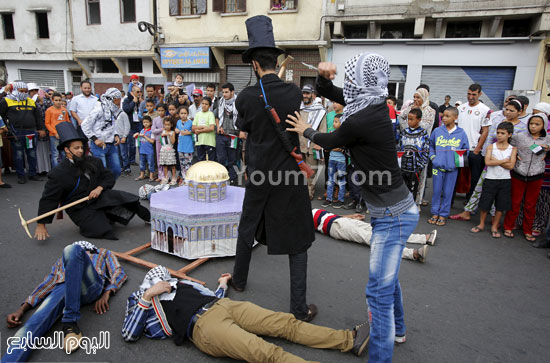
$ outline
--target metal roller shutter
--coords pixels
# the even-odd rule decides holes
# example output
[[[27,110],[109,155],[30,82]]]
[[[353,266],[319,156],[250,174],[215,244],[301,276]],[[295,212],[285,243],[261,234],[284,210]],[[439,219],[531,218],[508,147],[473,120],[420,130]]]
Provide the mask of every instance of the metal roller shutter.
[[[505,91],[512,89],[515,76],[515,67],[439,67],[431,66],[422,68],[421,82],[430,85],[430,100],[438,104],[443,104],[445,95],[450,95],[453,104],[457,101],[467,102],[466,96],[468,87],[473,83],[477,83],[481,85],[483,94],[480,98],[487,106],[494,110],[502,109]]]
[[[389,82],[404,82],[406,81],[407,71],[407,66],[403,66],[391,65]]]
[[[25,82],[30,83],[32,82],[38,84],[42,88],[55,87],[57,91],[61,92],[65,92],[65,87],[64,70],[38,70],[20,69],[20,78]]]
[[[251,66],[227,66],[227,81],[233,84],[236,93],[240,93],[241,90],[248,86],[256,83],[256,78],[253,71]]]

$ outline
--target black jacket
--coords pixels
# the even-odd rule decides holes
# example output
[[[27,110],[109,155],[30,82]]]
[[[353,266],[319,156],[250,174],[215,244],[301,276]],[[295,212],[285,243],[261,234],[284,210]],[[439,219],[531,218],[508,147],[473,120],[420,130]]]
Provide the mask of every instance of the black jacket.
[[[296,161],[285,151],[265,110],[264,101],[260,98],[261,92],[259,83],[253,86],[245,88],[236,99],[236,106],[240,116],[236,124],[239,129],[248,133],[246,151],[248,179],[238,236],[251,246],[258,227],[265,232],[265,239],[269,254],[292,254],[304,252],[310,247],[315,238],[311,209],[306,180],[299,170]],[[268,102],[277,112],[281,120],[281,126],[286,128],[286,116],[300,110],[301,92],[297,86],[291,83],[285,83],[275,74],[267,74],[262,79]],[[299,149],[298,134],[288,133],[291,143]],[[261,175],[265,176],[264,183],[254,183],[250,180],[261,181]],[[285,182],[285,175],[290,175]],[[299,175],[296,179],[293,175]]]
[[[18,130],[45,130],[44,120],[38,108],[32,99],[28,98],[24,101],[14,101],[5,97],[4,99],[0,100],[0,116],[5,121],[7,120],[11,126]]]

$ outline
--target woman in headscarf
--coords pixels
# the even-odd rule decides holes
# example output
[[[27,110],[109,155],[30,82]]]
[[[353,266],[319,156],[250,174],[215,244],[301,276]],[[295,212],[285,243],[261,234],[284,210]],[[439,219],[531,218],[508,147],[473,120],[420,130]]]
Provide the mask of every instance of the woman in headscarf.
[[[123,112],[120,108],[121,100],[121,92],[115,88],[109,88],[104,94],[100,96],[100,100],[81,124],[82,130],[88,139],[92,141],[90,150],[93,155],[102,160],[104,166],[111,170],[116,180],[120,175],[121,169],[118,151],[116,147],[120,143],[119,132],[116,126],[116,121],[120,112]]]
[[[408,115],[411,109],[415,108],[419,108],[422,112],[422,118],[420,122],[419,126],[428,132],[428,136],[431,134],[434,122],[435,114],[435,110],[430,107],[429,98],[429,93],[425,88],[420,88],[415,91],[413,97],[414,99],[412,104],[411,104],[400,113],[399,118],[399,124],[402,130],[408,128],[407,119]]]
[[[296,116],[290,115],[287,123],[293,127],[286,129],[300,134],[326,149],[343,147],[348,148],[352,161],[358,169],[363,181],[361,185],[363,197],[370,211],[373,230],[368,284],[366,290],[369,311],[370,331],[369,361],[392,361],[394,339],[405,341],[404,313],[398,276],[402,251],[408,238],[417,225],[419,214],[411,193],[403,181],[398,163],[392,125],[385,100],[388,93],[387,88],[390,70],[389,64],[385,58],[377,54],[364,53],[354,57],[345,64],[345,77],[343,90],[334,86],[331,81],[336,75],[336,66],[331,63],[320,62],[316,88],[320,95],[345,106],[341,127],[331,133],[321,133],[313,130],[296,112]]]

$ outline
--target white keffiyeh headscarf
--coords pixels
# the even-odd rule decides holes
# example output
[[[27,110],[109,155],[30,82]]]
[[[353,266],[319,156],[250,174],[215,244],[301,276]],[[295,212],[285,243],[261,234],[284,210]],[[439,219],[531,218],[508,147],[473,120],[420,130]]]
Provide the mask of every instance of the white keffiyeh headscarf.
[[[100,96],[100,100],[102,105],[105,119],[106,120],[116,119],[121,111],[120,107],[116,105],[112,100],[121,98],[121,92],[116,88],[109,88],[105,93]]]
[[[158,265],[152,269],[147,272],[142,283],[139,288],[139,290],[135,293],[138,298],[141,299],[146,291],[158,282],[163,281],[169,282],[172,287],[172,291],[168,293],[164,293],[158,296],[159,300],[166,300],[170,301],[173,300],[176,294],[177,284],[178,280],[176,278],[172,278],[168,270],[164,266]]]
[[[383,103],[388,95],[388,84],[390,72],[390,66],[387,60],[383,57],[374,53],[364,53],[355,56],[345,64],[345,77],[343,93],[346,104],[343,116],[339,119],[342,123],[351,115],[371,105]]]
[[[20,92],[19,89],[27,89],[28,87],[26,83],[24,82],[13,82],[12,85],[12,90],[5,96],[8,98],[14,101],[25,101],[28,97],[28,93],[24,92]]]
[[[99,249],[94,245],[91,243],[87,241],[77,241],[72,244],[73,245],[77,245],[84,249],[85,250],[92,253],[99,253]]]

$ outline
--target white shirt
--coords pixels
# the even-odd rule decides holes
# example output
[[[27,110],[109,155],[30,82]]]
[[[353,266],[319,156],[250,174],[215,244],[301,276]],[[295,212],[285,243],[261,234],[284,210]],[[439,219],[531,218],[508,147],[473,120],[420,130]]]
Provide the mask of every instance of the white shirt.
[[[510,170],[503,167],[499,165],[489,166],[488,165],[486,174],[485,179],[491,179],[495,180],[496,179],[500,180],[505,179],[511,179]],[[506,150],[501,150],[497,148],[497,143],[492,143],[492,155],[498,160],[502,160],[510,158],[512,153],[513,147],[509,144]]]
[[[481,135],[481,131],[482,127],[489,126],[491,125],[491,120],[487,115],[491,108],[480,102],[477,105],[472,107],[467,103],[462,105],[458,108],[459,114],[457,123],[465,132],[468,138],[470,150],[475,150]]]
[[[197,106],[193,103],[189,108],[189,114],[188,118],[193,121],[197,112],[197,107],[201,107],[199,106],[201,105]],[[201,111],[202,111],[202,109],[198,110]]]
[[[88,116],[94,107],[98,102],[98,98],[91,94],[88,98],[82,94],[75,96],[71,99],[69,111],[75,111],[79,117],[82,121]]]

